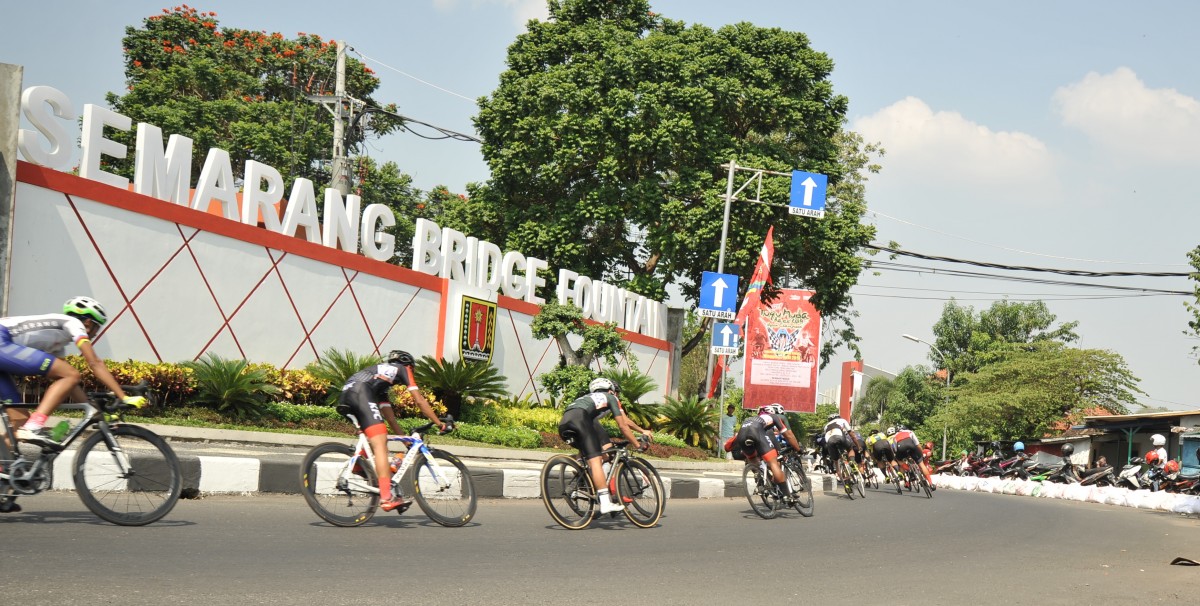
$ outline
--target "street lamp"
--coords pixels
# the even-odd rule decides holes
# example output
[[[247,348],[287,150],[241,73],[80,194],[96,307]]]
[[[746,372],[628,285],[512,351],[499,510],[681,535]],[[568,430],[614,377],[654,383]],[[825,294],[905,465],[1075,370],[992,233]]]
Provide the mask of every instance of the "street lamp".
[[[944,399],[948,405],[948,400],[951,376],[947,359],[941,351],[933,344],[909,334],[903,334],[902,337],[912,341],[925,344],[933,350],[938,356],[946,370],[946,384],[947,390]],[[947,437],[944,431],[943,442],[943,447],[942,458],[944,459],[946,455],[946,445]]]

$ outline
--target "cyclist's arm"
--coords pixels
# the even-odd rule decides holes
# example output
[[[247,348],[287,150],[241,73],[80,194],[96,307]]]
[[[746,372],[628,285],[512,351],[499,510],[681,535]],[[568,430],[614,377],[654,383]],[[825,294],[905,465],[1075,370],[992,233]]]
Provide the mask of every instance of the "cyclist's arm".
[[[440,431],[444,431],[447,425],[437,417],[431,406],[420,391],[415,385],[410,385],[407,389],[417,404],[423,415],[434,423],[438,427]]]
[[[404,435],[404,430],[398,423],[393,407],[390,401],[384,400],[378,407],[384,419],[393,435]]]
[[[621,432],[631,446],[638,442],[633,430],[634,423],[626,415],[623,414],[615,416],[615,420]]]
[[[95,378],[116,395],[118,399],[124,399],[126,394],[123,391],[119,383],[107,368],[103,360],[98,356],[93,348],[90,340],[82,339],[77,342],[77,346]],[[86,397],[82,401],[86,401]]]
[[[782,433],[785,439],[794,451],[798,453],[802,452],[802,451],[794,434],[790,429],[785,429]]]

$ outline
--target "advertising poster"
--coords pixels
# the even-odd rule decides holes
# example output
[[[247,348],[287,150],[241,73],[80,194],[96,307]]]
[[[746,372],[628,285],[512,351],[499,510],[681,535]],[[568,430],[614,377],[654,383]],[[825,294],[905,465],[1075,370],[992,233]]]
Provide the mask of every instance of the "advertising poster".
[[[815,412],[820,346],[820,317],[810,300],[814,293],[807,290],[783,289],[779,297],[769,305],[759,305],[749,313],[745,332],[746,356],[744,406],[751,409],[770,403],[780,403],[789,412]]]

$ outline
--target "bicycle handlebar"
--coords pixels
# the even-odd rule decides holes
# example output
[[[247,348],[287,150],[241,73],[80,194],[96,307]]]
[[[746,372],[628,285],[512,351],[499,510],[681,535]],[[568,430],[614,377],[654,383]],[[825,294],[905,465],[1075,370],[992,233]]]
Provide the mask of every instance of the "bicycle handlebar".
[[[119,400],[113,392],[109,391],[95,391],[91,392],[86,392],[88,399],[104,412],[111,413],[126,409],[131,407]],[[127,396],[141,396],[149,398],[152,395],[151,388],[146,380],[143,380],[135,385],[122,385],[121,388]]]
[[[439,421],[445,424],[446,430],[438,434],[450,433],[456,429],[456,423],[451,414],[444,417],[439,417]],[[435,422],[429,422],[411,430],[415,433],[417,433],[423,437],[435,426]],[[399,440],[407,436],[396,436],[388,438],[392,441]]]

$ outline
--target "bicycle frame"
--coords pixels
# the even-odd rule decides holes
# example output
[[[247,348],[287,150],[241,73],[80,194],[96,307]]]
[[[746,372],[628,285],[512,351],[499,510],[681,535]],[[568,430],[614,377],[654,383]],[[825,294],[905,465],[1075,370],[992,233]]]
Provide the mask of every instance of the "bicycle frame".
[[[113,451],[120,452],[120,446],[112,438],[108,423],[97,407],[88,403],[64,403],[58,408],[68,410],[83,410],[84,418],[72,427],[64,437],[59,447],[42,447],[41,452],[28,468],[22,463],[26,460],[17,447],[18,443],[15,436],[15,430],[8,418],[8,409],[36,409],[38,403],[14,403],[0,404],[0,420],[9,444],[0,439],[0,463],[4,464],[5,471],[0,478],[10,484],[15,492],[22,495],[30,495],[40,493],[46,488],[37,487],[45,470],[52,469],[53,461],[83,434],[86,430],[94,425],[105,436],[105,440]],[[123,473],[129,471],[129,462],[118,456],[116,462]],[[13,445],[11,451],[7,444]]]
[[[410,468],[415,457],[411,455],[419,453],[423,455],[424,462],[438,483],[438,490],[446,490],[452,485],[421,436],[419,428],[407,436],[388,436],[388,442],[402,442],[407,448],[403,462],[399,468],[392,474],[392,481],[395,485]],[[353,454],[339,474],[343,473],[353,468],[355,464],[365,458],[373,467],[376,461],[373,450],[365,435],[360,430]],[[378,492],[378,486],[370,487],[372,492]]]

